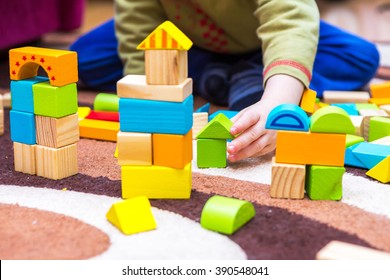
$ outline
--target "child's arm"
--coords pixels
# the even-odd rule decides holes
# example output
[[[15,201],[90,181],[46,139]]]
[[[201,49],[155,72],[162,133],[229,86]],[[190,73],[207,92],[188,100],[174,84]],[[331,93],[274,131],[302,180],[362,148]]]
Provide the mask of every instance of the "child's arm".
[[[272,109],[281,104],[286,103],[299,104],[305,86],[297,79],[291,76],[281,74],[277,74],[268,79],[262,99],[255,104],[243,110],[232,119],[234,123],[230,131],[234,135],[241,134],[228,145],[229,160],[233,162],[238,161],[244,158],[255,156],[261,156],[274,150],[276,145],[276,131],[272,130],[266,130],[265,125],[268,115]]]

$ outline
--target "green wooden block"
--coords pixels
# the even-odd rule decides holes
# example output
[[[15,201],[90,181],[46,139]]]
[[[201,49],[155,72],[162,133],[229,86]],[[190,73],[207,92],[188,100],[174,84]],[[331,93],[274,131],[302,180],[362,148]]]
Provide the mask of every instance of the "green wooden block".
[[[363,142],[366,140],[363,137],[351,134],[347,134],[346,137],[346,148],[348,148],[358,143]]]
[[[342,197],[342,178],[345,171],[345,167],[324,166],[314,165],[306,166],[306,182],[305,187],[306,193],[310,199],[315,200],[340,200]]]
[[[226,140],[220,139],[197,139],[197,166],[200,168],[209,168],[213,167],[218,168],[222,168],[226,167],[227,163],[226,146]]]
[[[370,142],[390,135],[390,118],[382,117],[371,117],[369,123],[369,130],[368,141]]]
[[[95,111],[107,111],[118,112],[119,110],[119,98],[116,94],[104,93],[100,93],[95,96],[93,107]]]
[[[380,109],[376,104],[372,103],[356,103],[356,107],[358,111],[363,109],[378,110]]]
[[[215,231],[226,234],[231,235],[252,219],[255,215],[255,211],[254,207],[251,203],[246,201],[233,198],[218,196],[212,196],[206,203],[202,211],[201,216],[200,222],[203,228],[210,230]]]
[[[196,137],[198,139],[232,139],[235,137],[234,136],[230,134],[230,128],[232,127],[233,123],[230,119],[223,114],[221,114],[223,113],[219,114],[214,118],[200,131]]]
[[[311,117],[310,132],[326,133],[355,134],[356,130],[349,116],[346,111],[339,107],[335,106],[326,106],[316,111]]]
[[[78,110],[77,88],[76,83],[69,84],[64,86],[56,87],[58,86],[51,86],[49,82],[45,82],[41,83],[33,84],[34,107],[34,114],[49,117],[60,118],[68,115],[75,114]]]

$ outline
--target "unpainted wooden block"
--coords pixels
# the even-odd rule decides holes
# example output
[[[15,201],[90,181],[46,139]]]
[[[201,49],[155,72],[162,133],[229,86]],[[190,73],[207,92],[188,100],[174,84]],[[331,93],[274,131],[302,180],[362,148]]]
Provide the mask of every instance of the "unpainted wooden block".
[[[193,139],[196,139],[196,137],[201,130],[207,125],[208,121],[208,115],[210,115],[206,112],[197,112],[193,113],[193,124],[192,128],[193,134]]]
[[[370,142],[370,143],[375,144],[390,146],[390,136],[387,136],[380,138],[376,140]]]
[[[364,135],[363,126],[363,116],[350,116],[350,118],[354,127],[355,127],[355,132],[354,134],[358,136],[362,136]]]
[[[80,136],[82,138],[88,138],[100,140],[110,141],[117,142],[117,134],[119,130],[119,123],[115,122],[95,120],[89,119],[84,119],[79,122]]]
[[[359,111],[359,115],[364,116],[388,116],[387,112],[385,110],[379,109],[360,109]]]
[[[35,149],[36,145],[31,145],[15,142],[13,142],[14,154],[14,165],[15,171],[29,174],[34,175],[36,174],[36,164]]]
[[[329,104],[336,103],[367,103],[370,97],[369,93],[365,91],[324,91],[323,94],[323,98],[324,102]]]
[[[2,95],[3,99],[3,107],[6,108],[11,108],[12,106],[12,102],[11,93],[9,92],[7,92]]]
[[[122,166],[129,165],[153,165],[152,140],[152,134],[148,133],[144,133],[124,132],[119,131],[117,135],[118,159],[118,164]]]

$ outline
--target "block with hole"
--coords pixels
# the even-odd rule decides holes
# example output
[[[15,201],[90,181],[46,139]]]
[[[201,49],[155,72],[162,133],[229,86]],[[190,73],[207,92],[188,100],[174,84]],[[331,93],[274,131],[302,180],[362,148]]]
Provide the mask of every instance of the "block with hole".
[[[273,109],[270,113],[267,119],[266,124],[266,129],[282,130],[301,131],[308,131],[310,124],[310,120],[306,113],[302,108],[297,105],[293,104],[281,104]]]

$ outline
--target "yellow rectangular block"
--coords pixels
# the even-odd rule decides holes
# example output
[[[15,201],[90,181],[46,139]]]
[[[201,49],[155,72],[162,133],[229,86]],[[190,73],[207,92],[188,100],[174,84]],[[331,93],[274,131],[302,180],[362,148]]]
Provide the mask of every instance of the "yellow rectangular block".
[[[329,104],[336,103],[367,103],[370,97],[369,93],[365,91],[324,91],[323,94],[323,98],[324,102]]]
[[[183,102],[188,96],[192,94],[193,88],[193,83],[191,78],[187,78],[182,82],[177,85],[148,85],[146,81],[146,75],[128,75],[120,79],[117,83],[117,96],[124,98],[132,98],[148,100],[168,101],[175,102]]]
[[[346,138],[346,134],[309,133],[311,132],[281,131],[277,131],[276,152],[275,159],[277,163],[308,164],[334,166],[344,166],[344,158]]]
[[[29,145],[21,143],[15,142],[13,143],[14,153],[14,165],[15,171],[34,175],[36,174],[36,164],[35,149],[36,145]]]
[[[121,166],[122,180],[122,197],[124,199],[142,195],[146,196],[150,199],[189,199],[190,197],[192,185],[192,181],[191,162],[183,169],[176,169],[167,167],[155,166]]]
[[[89,119],[84,119],[79,122],[80,136],[82,138],[90,138],[100,140],[110,141],[117,142],[117,134],[119,130],[119,122],[114,122],[97,120]]]
[[[182,169],[189,163],[191,162],[193,154],[192,145],[192,129],[185,135],[163,134],[153,134],[153,165],[169,167],[173,168]]]
[[[187,50],[145,50],[145,69],[147,84],[154,85],[177,85],[183,82],[188,76],[188,67]]]
[[[196,135],[208,124],[208,120],[209,114],[206,112],[196,112],[194,113],[193,114],[193,124],[192,129],[193,133],[193,137],[194,141],[196,139]]]
[[[313,113],[314,111],[315,106],[316,98],[317,93],[314,91],[310,89],[306,89],[303,93],[300,103],[300,107],[306,112],[309,113]]]
[[[35,152],[36,150],[36,167],[37,175],[47,178],[56,180],[68,177],[74,175],[78,173],[77,146],[76,144],[72,144],[58,149],[52,148],[36,145]]]
[[[152,134],[148,133],[143,133],[123,132],[119,131],[117,135],[118,159],[118,164],[122,166],[127,165],[153,165],[152,150]]]
[[[386,105],[390,104],[390,97],[386,98],[370,98],[368,102],[374,104],[378,105],[376,106]]]
[[[372,98],[390,98],[390,82],[383,82],[385,83],[377,84],[371,84],[370,86],[370,90]]]
[[[36,125],[36,136],[37,144],[43,146],[55,148],[59,148],[65,146],[75,143],[79,140],[79,120],[77,113],[65,117],[59,118],[55,118],[35,115]]]

